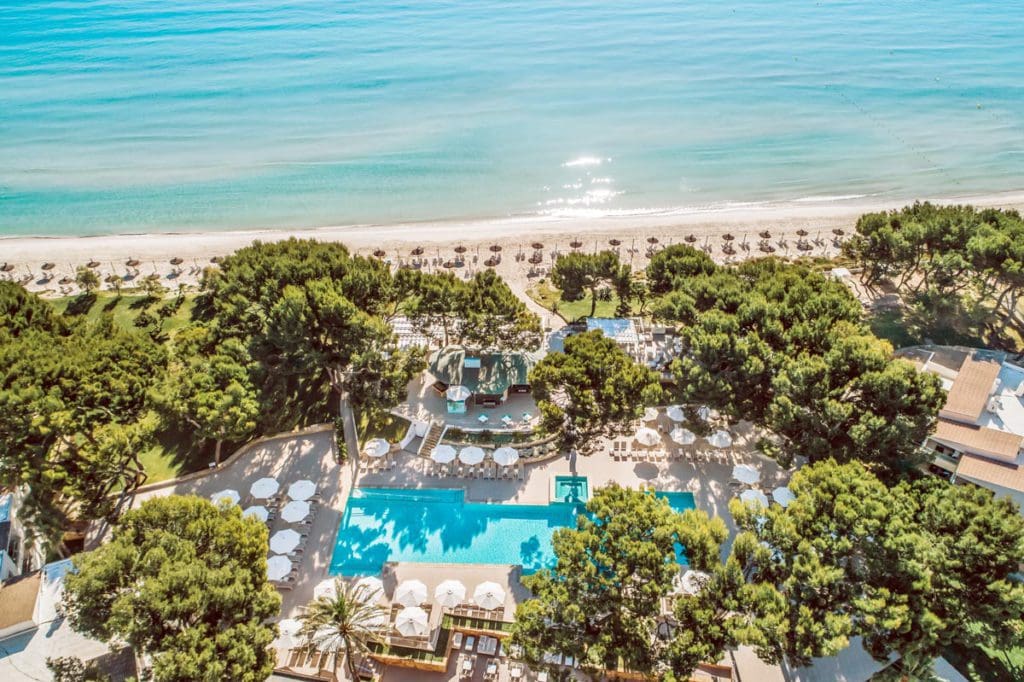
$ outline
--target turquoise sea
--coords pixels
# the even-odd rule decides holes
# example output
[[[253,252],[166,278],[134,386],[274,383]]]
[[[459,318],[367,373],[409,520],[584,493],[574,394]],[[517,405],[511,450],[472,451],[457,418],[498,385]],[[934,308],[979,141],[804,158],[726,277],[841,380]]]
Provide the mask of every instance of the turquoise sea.
[[[1019,0],[798,1],[568,0],[558,3],[517,0],[294,0],[5,0],[0,5],[0,236],[278,227],[545,214],[606,214],[660,212],[744,202],[824,200],[863,196],[887,199],[952,196],[1022,189],[1024,164],[1024,11]]]

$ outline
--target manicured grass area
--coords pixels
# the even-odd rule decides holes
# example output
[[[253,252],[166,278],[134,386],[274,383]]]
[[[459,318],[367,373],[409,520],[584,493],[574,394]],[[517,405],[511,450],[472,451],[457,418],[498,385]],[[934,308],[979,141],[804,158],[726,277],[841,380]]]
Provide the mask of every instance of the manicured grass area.
[[[158,433],[156,444],[140,453],[140,459],[148,475],[146,483],[153,483],[170,479],[205,468],[214,460],[215,442],[198,443],[190,431],[177,427]],[[222,449],[222,458],[226,458],[236,449],[237,444],[225,443]]]
[[[992,680],[1024,680],[1024,648],[1015,648],[1003,651],[995,651],[983,647],[971,648],[956,645],[952,645],[944,652],[944,656],[959,672],[972,681],[985,682]]]
[[[541,306],[548,310],[552,310],[567,322],[572,322],[590,316],[591,306],[591,297],[588,293],[580,300],[567,302],[561,300],[561,292],[547,280],[541,280],[528,290],[528,295]],[[609,300],[598,300],[594,317],[616,317],[616,312],[619,302],[618,297],[613,291]]]
[[[360,446],[374,438],[382,438],[391,443],[399,442],[405,435],[410,425],[408,420],[390,413],[369,423],[367,417],[361,414],[357,414],[357,420],[360,438]]]
[[[928,343],[942,345],[957,345],[986,348],[997,348],[1014,352],[1023,348],[1021,337],[1012,330],[996,324],[983,310],[972,316],[966,313],[949,315],[936,320],[924,318],[912,309],[880,311],[869,316],[868,323],[875,335],[888,340],[897,348]]]
[[[82,316],[91,321],[97,320],[104,314],[110,313],[118,325],[131,329],[135,328],[135,322],[139,314],[146,309],[154,317],[162,306],[174,304],[175,296],[154,301],[143,294],[130,290],[119,296],[113,292],[105,291],[96,292],[92,295],[78,295],[70,297],[51,299],[51,303],[60,314],[71,316]],[[164,322],[162,330],[169,335],[188,324],[191,318],[195,294],[186,294],[182,303]]]

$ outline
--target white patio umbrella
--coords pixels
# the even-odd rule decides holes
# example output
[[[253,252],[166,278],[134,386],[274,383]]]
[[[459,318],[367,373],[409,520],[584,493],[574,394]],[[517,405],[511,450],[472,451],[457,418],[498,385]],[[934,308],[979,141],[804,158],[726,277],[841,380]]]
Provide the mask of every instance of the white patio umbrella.
[[[661,435],[656,430],[646,427],[640,427],[635,434],[635,440],[641,444],[647,446],[652,446],[657,444],[661,439]]]
[[[240,500],[240,495],[237,490],[231,489],[225,489],[211,495],[211,500],[214,504],[223,505],[237,505]]]
[[[395,628],[402,636],[409,637],[416,637],[426,635],[429,629],[428,620],[428,614],[421,608],[417,606],[403,608],[398,614],[395,619]]]
[[[298,638],[298,634],[301,628],[302,623],[296,619],[285,619],[277,623],[279,634],[276,640],[276,648],[283,649],[293,649],[300,645]]]
[[[464,602],[466,598],[467,591],[465,585],[461,582],[457,580],[445,580],[436,587],[434,594],[435,599],[442,607],[453,608]]]
[[[265,506],[259,505],[254,505],[247,508],[243,511],[243,516],[257,519],[262,522],[266,522],[269,517],[269,512]]]
[[[296,523],[305,519],[310,514],[310,505],[308,501],[293,500],[284,506],[281,512],[281,518],[288,523]]]
[[[658,411],[653,407],[646,407],[642,419],[647,422],[656,420],[658,417]]]
[[[517,449],[506,446],[497,448],[492,455],[494,461],[501,466],[510,466],[516,463],[521,458]]]
[[[307,500],[315,494],[316,490],[316,486],[311,480],[303,479],[290,484],[288,491],[288,496],[293,500]]]
[[[682,407],[678,405],[673,405],[666,409],[666,414],[670,420],[677,423],[685,421],[686,417]]]
[[[707,438],[708,443],[713,447],[721,449],[722,448],[726,448],[732,445],[732,437],[726,430],[717,430]]]
[[[757,483],[760,479],[760,472],[758,468],[748,464],[742,464],[734,466],[732,473],[733,478],[741,483],[750,484]]]
[[[430,456],[432,460],[438,463],[445,464],[452,462],[457,457],[457,452],[455,448],[450,445],[444,444],[440,444],[434,448]]]
[[[266,499],[276,494],[280,488],[280,484],[275,478],[269,477],[259,479],[252,484],[250,488],[250,494],[257,499]]]
[[[710,576],[705,572],[693,570],[687,570],[681,575],[680,586],[681,590],[687,594],[692,595],[696,595],[704,586],[707,580]]]
[[[501,586],[493,582],[487,581],[478,585],[474,591],[473,600],[477,605],[486,610],[494,610],[503,606],[506,598],[506,592]]]
[[[292,564],[287,556],[279,555],[274,555],[268,559],[267,566],[267,576],[268,580],[275,581],[281,580],[291,572],[292,568]]]
[[[270,550],[277,554],[286,554],[294,550],[298,545],[301,539],[300,534],[292,529],[285,529],[275,533],[270,539]]]
[[[712,412],[711,408],[705,405],[701,405],[697,410],[697,414],[700,419],[706,421],[711,417]]]
[[[747,489],[740,495],[740,499],[747,505],[759,505],[767,509],[769,503],[767,496],[759,490],[753,489]]]
[[[428,592],[425,584],[418,580],[406,580],[399,584],[394,593],[394,601],[404,606],[416,606],[426,601]]]
[[[774,489],[771,494],[774,500],[784,508],[789,506],[788,505],[797,498],[792,491],[786,486],[782,486]]]
[[[459,385],[451,386],[446,390],[446,396],[447,400],[455,402],[461,402],[467,400],[472,394],[470,390],[467,387]]]
[[[379,458],[387,455],[391,447],[389,442],[381,438],[375,438],[368,441],[363,448],[363,454],[372,458]]]
[[[337,590],[336,579],[332,578],[329,578],[322,581],[315,586],[313,590],[313,598],[318,599],[325,597],[333,600],[337,595]]]
[[[670,438],[676,443],[683,445],[691,445],[697,440],[697,436],[691,431],[682,427],[675,427],[670,433]]]
[[[468,465],[473,465],[481,463],[485,456],[484,450],[476,446],[467,446],[459,452],[458,457],[461,462]]]
[[[383,593],[384,587],[382,580],[373,576],[365,576],[355,583],[354,592],[362,598],[366,602],[374,602]]]

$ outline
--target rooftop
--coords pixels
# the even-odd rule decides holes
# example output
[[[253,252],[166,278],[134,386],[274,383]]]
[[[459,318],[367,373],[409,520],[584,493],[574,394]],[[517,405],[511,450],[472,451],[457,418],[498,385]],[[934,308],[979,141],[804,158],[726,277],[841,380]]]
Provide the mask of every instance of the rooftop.
[[[972,356],[965,359],[949,391],[946,403],[939,414],[943,417],[960,422],[976,424],[984,411],[1002,366],[998,361],[987,359],[978,359]]]
[[[1024,467],[1019,466],[1015,463],[1000,463],[987,458],[968,454],[964,454],[960,459],[956,472],[957,476],[981,483],[985,483],[1007,489],[1024,492]]]
[[[37,572],[11,579],[0,586],[0,631],[25,623],[32,623],[37,596],[41,582],[41,574]]]
[[[474,394],[495,395],[503,394],[510,386],[527,384],[529,372],[536,363],[537,359],[535,355],[521,352],[510,352],[506,353],[490,352],[474,353],[458,346],[449,346],[430,355],[430,373],[440,381],[450,386],[460,385],[466,387]]]
[[[937,440],[942,441],[970,451],[974,453],[1014,464],[1017,462],[1023,438],[1019,435],[987,427],[973,426],[959,423],[940,418],[933,437]]]

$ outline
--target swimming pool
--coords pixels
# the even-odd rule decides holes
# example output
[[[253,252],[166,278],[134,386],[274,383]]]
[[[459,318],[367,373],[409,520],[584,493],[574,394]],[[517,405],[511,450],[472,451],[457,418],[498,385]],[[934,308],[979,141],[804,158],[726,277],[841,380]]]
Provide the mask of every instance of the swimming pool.
[[[589,499],[588,481],[587,477],[579,476],[556,476],[553,481],[553,493],[552,502],[577,503],[586,503]]]
[[[553,532],[559,528],[574,525],[578,506],[564,503],[540,505],[493,504],[466,502],[462,489],[411,490],[384,488],[357,488],[351,494],[341,522],[329,570],[332,575],[358,576],[379,574],[385,562],[396,562],[521,565],[525,574],[553,565],[555,561],[551,543]],[[693,496],[689,493],[660,493],[676,511],[694,508]]]

